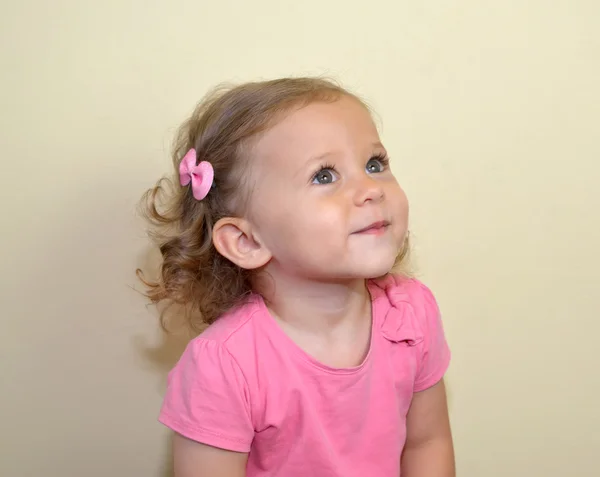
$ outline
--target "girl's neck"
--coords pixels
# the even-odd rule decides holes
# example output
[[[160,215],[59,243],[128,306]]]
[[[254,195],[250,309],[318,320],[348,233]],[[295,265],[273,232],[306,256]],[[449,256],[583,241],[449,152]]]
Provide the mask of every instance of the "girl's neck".
[[[276,319],[304,333],[325,335],[334,333],[341,328],[352,327],[362,324],[366,320],[370,321],[371,299],[364,279],[358,279],[336,282],[330,282],[307,280],[278,273],[273,275],[267,275],[257,281],[257,290],[263,297],[269,309]]]

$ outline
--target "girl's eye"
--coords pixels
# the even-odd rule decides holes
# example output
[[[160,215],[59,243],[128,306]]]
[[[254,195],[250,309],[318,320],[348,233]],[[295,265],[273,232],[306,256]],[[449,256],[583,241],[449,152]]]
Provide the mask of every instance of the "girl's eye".
[[[371,158],[367,163],[366,167],[366,171],[371,174],[374,173],[379,173],[384,171],[388,165],[388,161],[387,157],[383,156],[377,156]]]
[[[337,178],[335,171],[330,167],[324,167],[313,176],[312,184],[329,184],[335,182]]]

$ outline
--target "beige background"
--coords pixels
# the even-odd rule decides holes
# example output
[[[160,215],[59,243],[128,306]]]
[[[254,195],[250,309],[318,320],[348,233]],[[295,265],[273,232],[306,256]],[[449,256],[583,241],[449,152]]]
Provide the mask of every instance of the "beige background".
[[[113,0],[101,2],[1,0],[0,5],[0,138],[2,173],[0,380],[0,475],[4,477],[167,476],[168,472],[167,432],[156,422],[166,370],[178,348],[162,347],[155,314],[135,291],[134,268],[146,261],[148,250],[141,225],[134,215],[137,198],[167,169],[170,134],[208,87],[225,80],[245,80],[291,74],[328,73],[367,97],[378,111],[394,169],[411,198],[418,273],[438,294],[455,359],[448,378],[459,475],[463,477],[600,476],[600,360],[595,348],[600,330],[599,282],[600,204],[600,4],[596,1],[341,1],[190,1]]]

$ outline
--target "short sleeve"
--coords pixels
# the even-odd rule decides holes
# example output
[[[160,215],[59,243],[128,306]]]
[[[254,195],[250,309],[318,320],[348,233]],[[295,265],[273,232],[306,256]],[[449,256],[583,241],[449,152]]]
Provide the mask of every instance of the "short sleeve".
[[[176,432],[192,440],[215,447],[238,452],[248,452],[254,436],[254,431],[251,418],[249,392],[244,376],[234,359],[223,345],[217,342],[197,338],[190,343],[177,364],[169,374],[167,390],[159,417],[159,421]]]
[[[414,391],[417,392],[425,390],[439,382],[443,377],[449,366],[451,353],[448,344],[446,340],[438,304],[433,294],[425,285],[418,283],[420,289],[419,291],[422,301],[420,309],[423,315],[418,318],[423,332],[423,341],[417,345],[420,350],[420,360],[415,381]]]

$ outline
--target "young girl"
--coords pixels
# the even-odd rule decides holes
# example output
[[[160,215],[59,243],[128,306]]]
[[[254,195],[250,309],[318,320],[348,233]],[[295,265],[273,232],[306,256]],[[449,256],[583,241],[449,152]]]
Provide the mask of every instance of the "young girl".
[[[312,477],[454,477],[452,442],[443,380],[450,358],[434,296],[422,283],[391,271],[404,260],[407,243],[408,201],[388,165],[388,156],[367,107],[355,96],[327,80],[308,78],[288,78],[247,84],[213,94],[200,104],[179,132],[174,153],[176,181],[169,189],[161,182],[146,194],[149,215],[157,228],[163,260],[158,283],[151,283],[148,295],[156,303],[164,301],[184,305],[192,328],[205,330],[190,343],[172,372],[159,420],[174,431],[175,477]]]

